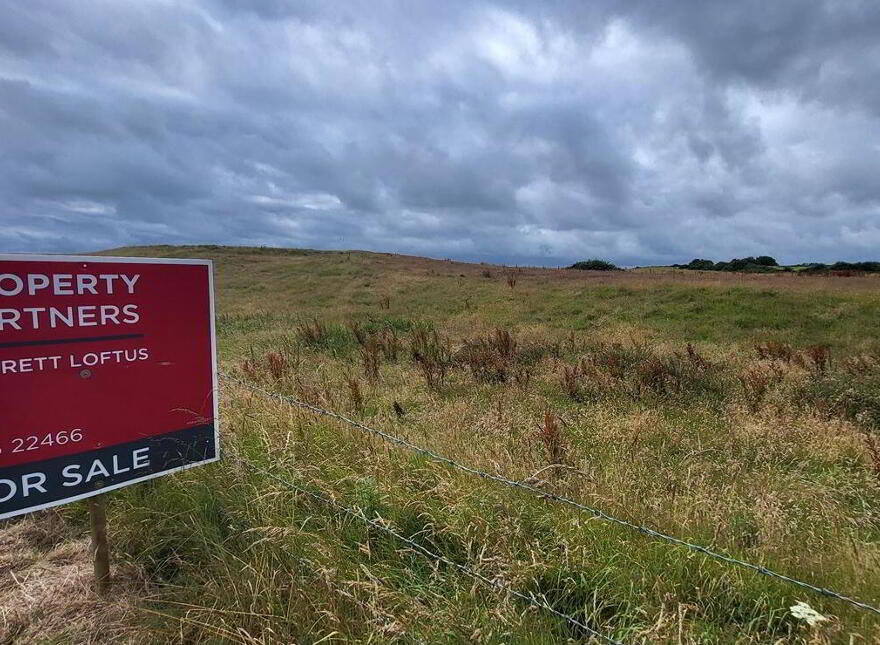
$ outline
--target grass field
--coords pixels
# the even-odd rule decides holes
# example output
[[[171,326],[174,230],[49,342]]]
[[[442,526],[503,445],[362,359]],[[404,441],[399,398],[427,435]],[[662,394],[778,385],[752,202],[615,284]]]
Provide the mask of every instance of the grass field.
[[[107,254],[215,259],[220,369],[232,376],[349,416],[472,466],[601,508],[608,513],[878,605],[880,590],[880,279],[642,269],[613,273],[509,268],[379,254],[212,247],[140,247]],[[88,599],[81,585],[67,585],[62,566],[84,560],[85,506],[77,504],[0,527],[0,572],[36,582],[0,589],[0,641],[179,643],[586,643],[588,637],[559,618],[481,586],[451,566],[432,563],[382,531],[282,486],[262,469],[366,514],[431,550],[520,592],[537,595],[560,611],[626,643],[880,643],[880,616],[601,521],[567,507],[472,476],[225,381],[220,385],[224,461],[113,493],[109,509],[119,591],[108,604]],[[812,627],[788,611],[800,600],[827,618]],[[28,597],[43,598],[58,611],[8,608]]]

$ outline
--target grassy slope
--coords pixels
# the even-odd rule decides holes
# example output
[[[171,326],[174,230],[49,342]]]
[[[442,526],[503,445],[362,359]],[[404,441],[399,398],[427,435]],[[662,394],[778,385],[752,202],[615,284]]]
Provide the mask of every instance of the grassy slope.
[[[189,247],[119,249],[107,254],[212,258],[216,261],[219,347],[224,369],[342,412],[481,468],[522,480],[540,471],[540,485],[618,515],[880,603],[880,485],[864,440],[877,430],[878,282],[872,278],[832,278],[642,270],[625,274],[502,268],[376,254]],[[226,459],[222,463],[124,490],[112,504],[117,547],[157,585],[129,639],[197,642],[559,642],[580,636],[555,619],[478,588],[456,571],[436,569],[386,536],[306,499],[292,495],[253,469],[256,464],[381,518],[428,547],[524,592],[542,593],[554,606],[628,642],[848,642],[852,633],[869,641],[880,637],[877,621],[846,606],[667,546],[529,496],[477,480],[226,384],[221,398]],[[498,327],[512,329],[517,345],[502,382],[480,381],[462,361],[450,366],[443,387],[430,389],[408,351],[418,329],[437,329],[458,357],[467,342]],[[377,333],[392,328],[401,346],[397,359],[382,358],[378,379],[368,377],[349,320]],[[753,345],[769,341],[832,347],[832,367],[821,371],[800,357],[758,360]],[[813,631],[791,618],[786,609],[800,599],[833,618]],[[547,409],[562,420],[555,447],[538,433]],[[323,338],[311,341],[298,331],[300,322],[313,319],[327,323]],[[278,379],[272,378],[264,355],[276,351],[285,360]],[[575,391],[566,391],[561,374],[582,363]],[[547,468],[552,448],[569,468]],[[687,358],[685,343],[694,342],[699,359]],[[74,505],[65,514],[75,522],[83,511]],[[407,411],[401,419],[391,409],[396,401]]]
[[[455,332],[498,325],[513,326],[541,325],[551,329],[595,331],[625,325],[681,341],[705,341],[722,344],[777,338],[799,345],[826,343],[835,348],[853,351],[880,349],[877,331],[880,279],[873,275],[861,278],[796,277],[791,275],[739,274],[642,269],[629,274],[531,269],[512,270],[519,281],[512,292],[506,285],[504,268],[384,254],[241,248],[181,247],[141,247],[109,251],[105,254],[214,258],[217,262],[217,303],[222,327],[267,313],[275,316],[343,321],[359,316],[377,315],[432,320]],[[379,310],[381,297],[390,297],[390,310]],[[270,329],[276,326],[268,321],[254,323]]]

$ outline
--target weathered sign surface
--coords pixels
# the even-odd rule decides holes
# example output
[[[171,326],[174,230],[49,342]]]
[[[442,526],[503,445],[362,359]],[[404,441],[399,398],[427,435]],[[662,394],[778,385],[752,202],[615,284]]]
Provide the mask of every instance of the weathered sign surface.
[[[212,263],[208,260],[185,260],[0,254],[0,519],[72,501],[218,459],[216,380]]]

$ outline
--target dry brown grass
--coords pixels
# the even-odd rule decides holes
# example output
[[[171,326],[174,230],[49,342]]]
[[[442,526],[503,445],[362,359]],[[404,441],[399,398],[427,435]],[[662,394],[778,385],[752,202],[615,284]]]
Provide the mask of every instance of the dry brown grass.
[[[543,424],[538,431],[537,436],[546,449],[548,465],[561,465],[565,463],[567,450],[562,428],[561,421],[552,411],[546,409]]]
[[[371,338],[363,342],[361,349],[361,356],[364,372],[368,379],[374,382],[378,380],[380,375],[381,357],[381,353],[385,345],[381,344],[376,338]]]
[[[302,322],[298,327],[297,331],[300,338],[306,343],[313,345],[317,345],[324,341],[327,335],[327,326],[320,321],[316,320]]]
[[[390,369],[382,396],[393,394],[418,402],[406,425],[396,427],[395,432],[460,460],[492,472],[500,472],[600,506],[616,514],[678,534],[686,527],[690,536],[731,550],[742,549],[794,565],[804,556],[815,569],[844,566],[855,581],[859,567],[875,567],[880,552],[874,543],[825,542],[813,524],[845,526],[855,522],[870,531],[870,517],[854,518],[844,499],[859,489],[835,489],[835,484],[812,481],[799,469],[786,474],[776,470],[774,463],[821,457],[828,465],[849,459],[862,450],[857,430],[848,422],[805,414],[789,403],[783,416],[774,406],[762,403],[756,410],[732,400],[724,416],[721,435],[707,428],[699,435],[684,432],[658,411],[637,407],[626,411],[611,400],[567,409],[565,426],[557,415],[542,407],[546,400],[531,387],[521,395],[497,383],[491,405],[479,404],[480,394],[459,390],[459,396],[439,398],[423,385],[413,383],[404,364]],[[468,532],[480,525],[479,514],[474,510],[433,519],[453,534],[461,531],[488,545],[498,562],[533,561],[533,567],[521,564],[504,575],[527,577],[548,554],[536,547],[527,555],[515,537],[523,530],[511,516],[480,537]],[[699,620],[705,609],[693,604],[664,601],[650,628],[640,631],[645,642],[700,642]],[[470,490],[468,480],[432,470],[430,490],[452,508]],[[360,453],[362,472],[397,473],[405,490],[411,485],[399,467],[396,453],[372,448]],[[832,623],[789,642],[836,643],[843,627],[832,612]],[[394,618],[387,615],[378,630],[409,629],[419,610],[398,605]],[[542,385],[553,384],[553,360],[550,356],[537,364],[536,375]],[[554,548],[577,551],[582,537],[576,531],[555,539]],[[767,457],[749,465],[742,452],[766,451]],[[807,378],[809,371],[795,365],[785,379]],[[450,388],[464,383],[460,369],[448,373]],[[407,496],[388,482],[387,492],[402,503]],[[808,546],[815,539],[824,543],[821,555]],[[392,418],[379,415],[371,422],[384,427]],[[664,612],[687,605],[687,609],[673,617]],[[663,446],[664,463],[658,463],[657,446]],[[744,353],[738,369],[754,360]],[[566,439],[564,427],[574,428],[572,440]],[[474,450],[473,437],[479,437],[480,450]],[[443,613],[443,619],[454,625],[454,617]],[[354,433],[349,440],[359,442],[363,439]],[[493,560],[482,565],[493,569]],[[563,469],[549,468],[561,462]],[[747,637],[743,642],[761,642]]]
[[[46,642],[65,642],[89,645],[134,642],[137,638],[132,629],[140,616],[138,604],[147,592],[147,583],[136,566],[115,562],[112,593],[104,600],[93,591],[93,576],[89,540],[74,529],[55,511],[46,511],[9,523],[0,532],[0,643],[7,645]]]
[[[872,319],[874,277],[704,274],[678,271],[592,272],[521,269],[511,290],[503,268],[372,254],[290,256],[232,253],[218,268],[221,310],[235,313],[220,330],[225,369],[314,405],[357,415],[359,420],[477,468],[536,485],[627,519],[880,603],[879,478],[872,422],[858,406],[871,404],[870,391],[848,392],[877,376],[880,360],[869,334],[853,323],[845,339],[834,337],[834,322],[849,315]],[[558,607],[634,643],[869,643],[880,638],[877,623],[846,606],[677,550],[552,504],[446,468],[353,430],[226,383],[222,394],[225,459],[220,465],[161,480],[154,495],[117,494],[119,512],[155,528],[148,540],[136,529],[120,531],[118,548],[136,561],[153,563],[154,545],[171,545],[178,573],[155,591],[154,642],[229,643],[350,642],[355,643],[435,642],[556,643],[580,637],[503,596],[482,594],[457,572],[426,564],[411,552],[326,508],[295,495],[254,471],[257,464],[382,520],[441,553],[517,589],[545,593]],[[815,630],[792,622],[786,610],[796,600],[806,600],[831,619]],[[689,293],[690,286],[718,289],[734,306],[705,313],[702,300],[717,292]],[[739,303],[752,292],[758,300],[755,317],[740,316]],[[762,322],[768,301],[788,316]],[[142,626],[149,622],[123,613],[119,621]],[[729,338],[710,327],[723,324],[738,336]],[[123,643],[137,636],[113,627]],[[790,290],[801,299],[773,299]],[[693,326],[701,314],[711,325]],[[813,306],[817,291],[829,297]]]
[[[311,348],[303,361],[286,361],[284,378],[276,379],[269,353],[238,363],[244,375],[320,407],[354,410],[364,421],[471,465],[603,508],[613,514],[776,566],[811,579],[869,594],[872,584],[860,572],[876,570],[880,546],[866,539],[874,523],[871,513],[854,512],[851,502],[879,489],[857,477],[813,475],[870,457],[854,422],[798,405],[797,389],[818,376],[812,365],[758,357],[751,346],[733,350],[650,342],[630,329],[600,337],[581,334],[559,336],[535,326],[517,333],[498,328],[460,338],[418,328],[403,336],[412,359],[382,364],[382,380],[369,385],[369,402],[357,370],[361,346],[356,340],[348,358]],[[631,618],[640,625],[629,641],[651,643],[706,643],[705,621],[724,626],[728,613],[741,610],[758,622],[729,624],[731,630],[749,629],[736,643],[762,643],[761,615],[786,608],[779,592],[740,572],[702,564],[674,550],[666,551],[536,499],[529,500],[431,464],[414,465],[408,455],[361,434],[227,383],[224,387],[224,423],[228,442],[222,489],[208,486],[231,523],[249,526],[245,550],[214,551],[190,564],[188,588],[160,592],[155,642],[174,642],[179,632],[196,642],[271,643],[310,641],[399,642],[435,639],[439,625],[459,642],[554,642],[540,616],[493,595],[474,608],[474,591],[453,572],[435,571],[423,582],[418,558],[324,509],[298,499],[269,481],[254,477],[249,461],[273,454],[287,475],[347,504],[370,509],[398,528],[415,521],[418,538],[514,588],[529,588],[552,571],[605,571],[617,593],[632,593]],[[779,643],[838,643],[846,632],[873,638],[871,627],[836,604],[807,598],[832,620],[820,629],[793,631]],[[475,379],[468,361],[455,359],[477,339],[481,351],[513,363],[528,356],[528,381]],[[730,395],[720,404],[697,398],[683,405],[675,404],[701,374],[718,372],[730,379]],[[558,376],[563,365],[589,377],[590,398],[570,401]],[[773,374],[757,398],[742,393],[737,376],[750,373]],[[108,616],[120,643],[138,639],[124,628],[130,614]],[[443,383],[417,377],[425,364],[443,365]],[[202,473],[193,470],[177,487],[188,497]],[[642,383],[642,397],[632,399],[624,387]],[[584,592],[576,583],[563,596]],[[292,547],[299,559],[284,555]],[[733,604],[714,607],[728,597]]]
[[[682,270],[662,267],[638,269],[630,271],[588,271],[532,267],[518,267],[515,279],[557,282],[561,280],[596,286],[625,286],[635,288],[649,288],[662,285],[684,285],[689,286],[771,288],[789,291],[841,291],[864,292],[876,291],[880,278],[870,275],[846,276],[794,273],[735,273]],[[394,254],[365,254],[373,264],[393,274],[399,279],[408,279],[412,276],[425,275],[432,277],[444,276],[493,277],[493,270],[507,277],[506,267],[441,260]]]

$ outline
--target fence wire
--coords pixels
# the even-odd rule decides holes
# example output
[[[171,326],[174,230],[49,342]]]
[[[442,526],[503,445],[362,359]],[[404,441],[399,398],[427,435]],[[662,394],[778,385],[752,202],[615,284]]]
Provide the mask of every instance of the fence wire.
[[[333,418],[359,430],[369,433],[461,471],[517,489],[524,490],[555,502],[567,505],[590,514],[596,518],[687,549],[724,563],[735,565],[824,596],[845,602],[859,609],[872,612],[880,617],[880,608],[839,592],[796,579],[763,566],[750,563],[731,556],[611,515],[599,509],[578,502],[569,498],[545,491],[524,482],[518,481],[471,467],[384,431],[372,428],[338,413],[318,407],[289,396],[278,393],[224,373],[223,378],[252,391],[322,416]]]
[[[515,597],[566,621],[589,635],[611,645],[624,645],[622,642],[598,632],[581,621],[554,608],[545,601],[532,594],[526,594],[513,589],[497,580],[492,579],[465,565],[458,563],[432,551],[378,521],[369,518],[362,512],[347,507],[330,498],[308,490],[269,471],[250,464],[255,471],[272,479],[289,490],[302,494],[359,520],[378,530],[386,533],[415,550],[427,558],[447,565],[502,593]]]

